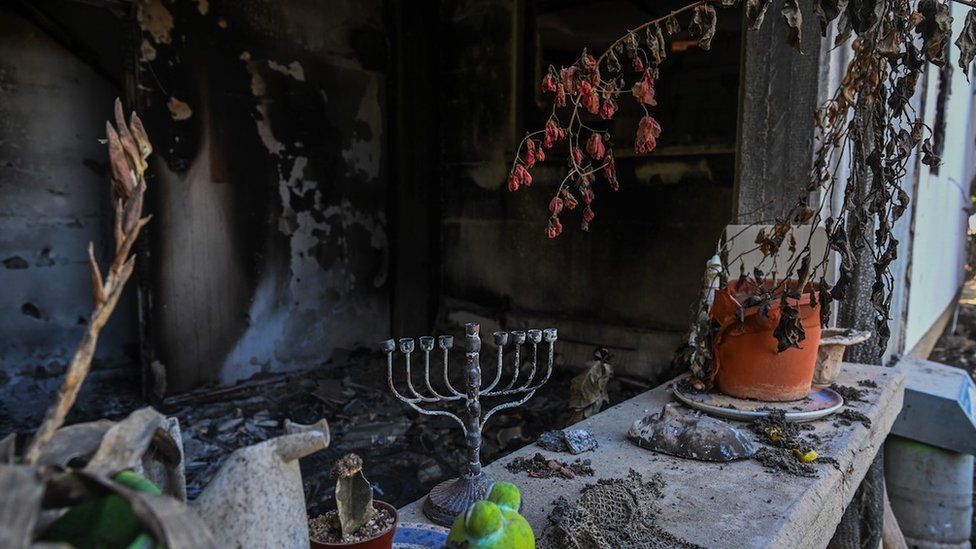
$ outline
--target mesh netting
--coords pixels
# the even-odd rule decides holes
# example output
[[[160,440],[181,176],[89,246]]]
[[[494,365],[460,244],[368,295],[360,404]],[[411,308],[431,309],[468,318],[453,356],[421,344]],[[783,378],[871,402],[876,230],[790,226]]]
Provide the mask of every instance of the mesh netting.
[[[664,483],[659,474],[646,483],[640,474],[632,470],[626,478],[616,479],[600,479],[596,485],[586,486],[576,502],[570,505],[564,497],[557,500],[555,508],[549,517],[550,523],[538,543],[538,549],[599,549],[618,548],[649,549],[683,547],[696,547],[659,529],[655,522],[660,510],[657,502],[661,497]]]

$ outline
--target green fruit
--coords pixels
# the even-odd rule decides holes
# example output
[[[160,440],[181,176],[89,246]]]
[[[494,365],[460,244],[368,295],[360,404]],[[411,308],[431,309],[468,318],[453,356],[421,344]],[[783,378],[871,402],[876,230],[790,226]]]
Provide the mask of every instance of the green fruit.
[[[448,542],[456,544],[467,543],[468,549],[535,549],[534,535],[528,523],[517,511],[520,504],[520,494],[516,486],[510,483],[499,482],[492,487],[487,500],[474,503],[465,513],[457,517],[448,536]]]

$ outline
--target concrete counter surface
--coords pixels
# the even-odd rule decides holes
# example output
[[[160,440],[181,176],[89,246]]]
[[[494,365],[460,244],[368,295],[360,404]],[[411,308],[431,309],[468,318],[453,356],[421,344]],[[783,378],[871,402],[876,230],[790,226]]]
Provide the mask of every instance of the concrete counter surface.
[[[665,482],[657,525],[676,537],[708,548],[822,548],[828,544],[846,508],[892,426],[902,406],[905,378],[901,369],[851,364],[845,364],[838,384],[866,390],[865,402],[847,402],[844,406],[865,414],[871,421],[870,429],[860,424],[834,426],[836,414],[810,423],[822,442],[816,449],[821,456],[837,459],[838,467],[825,463],[816,463],[817,478],[798,477],[782,472],[773,472],[753,459],[727,463],[710,463],[672,457],[637,447],[625,437],[632,422],[650,412],[658,413],[666,402],[671,401],[670,382],[621,403],[571,427],[588,429],[599,440],[599,449],[576,456],[546,451],[532,443],[485,467],[485,471],[493,481],[510,481],[520,487],[523,498],[523,514],[540,536],[557,496],[574,502],[585,485],[595,483],[597,479],[623,478],[633,469],[648,479],[659,473]],[[544,479],[531,478],[525,473],[510,473],[504,466],[516,457],[530,457],[537,453],[569,463],[578,457],[591,460],[595,474],[570,480],[559,477]],[[418,500],[400,509],[401,522],[427,522]],[[876,388],[858,386],[858,381],[874,381]]]

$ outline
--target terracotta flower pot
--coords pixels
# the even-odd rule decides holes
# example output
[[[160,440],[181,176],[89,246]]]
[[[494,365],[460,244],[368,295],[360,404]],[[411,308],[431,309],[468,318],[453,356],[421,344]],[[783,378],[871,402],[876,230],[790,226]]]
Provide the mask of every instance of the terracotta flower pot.
[[[741,325],[736,317],[740,301],[755,291],[755,283],[751,282],[739,289],[733,281],[726,290],[717,292],[709,315],[721,325],[713,341],[714,362],[713,367],[714,381],[720,391],[731,396],[768,401],[789,401],[804,398],[811,389],[821,331],[819,315],[819,304],[815,307],[810,304],[809,293],[805,292],[796,302],[806,337],[799,347],[777,352],[778,343],[773,334],[780,318],[779,298],[771,301],[768,317],[761,316],[758,305],[744,309],[743,321]]]
[[[844,352],[848,346],[863,342],[870,338],[871,333],[866,331],[856,331],[851,329],[837,328],[829,328],[822,331],[813,381],[815,385],[827,386],[835,382],[840,374]]]
[[[390,512],[394,516],[393,524],[387,529],[380,533],[376,536],[362,541],[351,543],[333,543],[321,542],[314,539],[310,539],[310,545],[311,549],[331,549],[335,548],[344,549],[391,549],[393,545],[393,540],[398,524],[398,513],[396,508],[390,504],[382,501],[374,500],[374,507],[378,509],[384,509]]]

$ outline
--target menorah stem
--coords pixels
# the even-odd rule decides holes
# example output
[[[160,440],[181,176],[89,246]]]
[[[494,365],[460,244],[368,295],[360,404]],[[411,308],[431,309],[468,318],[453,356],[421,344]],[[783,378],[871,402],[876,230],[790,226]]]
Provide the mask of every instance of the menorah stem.
[[[475,477],[481,474],[480,450],[481,442],[481,406],[479,398],[481,383],[480,351],[481,347],[480,326],[475,323],[469,323],[465,325],[466,335],[466,386],[467,392],[466,401],[467,413],[466,440],[468,448],[468,467],[467,476]]]

